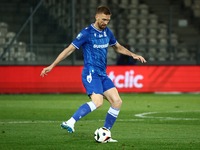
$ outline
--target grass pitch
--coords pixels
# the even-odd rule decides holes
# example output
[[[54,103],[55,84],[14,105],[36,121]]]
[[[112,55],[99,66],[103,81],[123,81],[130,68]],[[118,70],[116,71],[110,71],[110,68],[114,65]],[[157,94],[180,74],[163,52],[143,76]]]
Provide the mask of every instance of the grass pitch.
[[[179,149],[182,150],[196,150],[200,149],[200,94],[194,94],[165,95],[159,94],[120,94],[123,101],[122,107],[119,115],[111,131],[113,139],[117,139],[119,143],[105,143],[107,144],[96,143],[94,139],[94,131],[99,127],[103,126],[106,114],[110,106],[108,102],[105,99],[103,106],[86,116],[76,123],[75,128],[75,133],[71,134],[65,130],[61,130],[60,123],[69,119],[78,108],[82,104],[91,100],[84,94],[38,94],[34,95],[0,95],[0,150],[18,150],[35,149],[39,150],[43,149],[74,150],[78,149],[85,150],[93,149],[102,150],[165,150]]]

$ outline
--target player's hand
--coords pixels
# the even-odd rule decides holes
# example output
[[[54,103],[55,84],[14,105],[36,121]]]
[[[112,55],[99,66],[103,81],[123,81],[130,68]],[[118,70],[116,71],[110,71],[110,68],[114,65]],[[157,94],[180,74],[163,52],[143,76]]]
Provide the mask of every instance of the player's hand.
[[[45,77],[43,76],[48,74],[46,73],[48,73],[53,69],[51,68],[53,67],[49,66],[45,68],[44,68],[41,73],[40,76]]]
[[[143,56],[137,55],[136,54],[132,56],[133,58],[139,60],[143,63],[144,63],[148,62],[142,57]]]

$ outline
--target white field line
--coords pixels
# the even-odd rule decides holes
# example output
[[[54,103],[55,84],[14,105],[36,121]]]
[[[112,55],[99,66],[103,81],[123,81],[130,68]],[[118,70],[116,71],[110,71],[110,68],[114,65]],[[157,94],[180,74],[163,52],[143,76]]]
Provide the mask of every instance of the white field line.
[[[135,114],[136,117],[144,118],[149,119],[160,119],[160,121],[169,120],[200,120],[200,118],[180,118],[166,117],[155,117],[151,114],[164,113],[175,113],[190,112],[200,112],[200,110],[195,110],[193,111],[172,111],[158,112],[148,112],[139,114]],[[151,115],[152,116],[147,116],[147,115]]]
[[[30,124],[45,123],[61,123],[64,121],[13,121],[11,122],[0,122],[0,124],[8,123],[9,124]],[[144,119],[118,119],[116,120],[121,122],[125,121],[129,122],[140,121],[144,121]],[[86,120],[84,121],[78,121],[81,122],[103,122],[106,120]]]
[[[153,114],[164,113],[174,113],[191,112],[200,112],[200,110],[196,110],[192,111],[173,111],[157,112],[149,112],[137,114],[135,114],[136,117],[143,118],[141,119],[118,119],[115,121],[124,122],[130,122],[145,121],[145,119],[151,119],[151,121],[156,120],[154,119],[159,119],[160,121],[173,120],[189,120],[187,121],[194,120],[200,120],[200,118],[180,118],[164,117],[154,117]],[[8,123],[9,124],[29,124],[46,123],[61,123],[64,121],[44,121],[37,120],[33,121],[16,121],[4,122],[0,122],[0,124]],[[79,122],[103,122],[106,120],[83,120],[85,121],[80,120]],[[147,115],[151,115],[152,116],[147,116]]]

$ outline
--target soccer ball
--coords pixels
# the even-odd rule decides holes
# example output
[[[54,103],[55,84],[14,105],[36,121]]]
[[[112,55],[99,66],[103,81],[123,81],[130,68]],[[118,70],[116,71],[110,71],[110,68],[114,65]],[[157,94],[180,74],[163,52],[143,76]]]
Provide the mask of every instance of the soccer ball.
[[[101,143],[107,143],[110,138],[111,138],[111,133],[109,129],[108,131],[108,129],[104,127],[101,127],[97,129],[94,133],[94,137],[96,141],[96,142]]]

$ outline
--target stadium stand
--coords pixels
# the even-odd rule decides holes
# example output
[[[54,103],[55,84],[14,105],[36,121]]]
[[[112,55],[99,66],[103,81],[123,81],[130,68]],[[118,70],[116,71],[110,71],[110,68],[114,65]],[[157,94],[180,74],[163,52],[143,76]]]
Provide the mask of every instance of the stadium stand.
[[[96,11],[96,7],[100,5],[108,5],[112,11],[112,19],[108,26],[111,29],[118,40],[123,45],[128,44],[136,53],[144,55],[147,60],[155,62],[160,61],[164,61],[179,60],[181,61],[196,60],[196,52],[194,47],[187,46],[187,44],[196,44],[200,38],[199,33],[199,29],[193,26],[193,22],[190,22],[189,16],[185,15],[182,12],[189,9],[193,12],[193,17],[200,18],[200,0],[194,0],[163,1],[155,0],[115,0],[111,1],[103,0],[74,0],[75,8],[75,26],[74,31],[76,36],[82,28],[87,27],[90,23],[95,21],[94,15]],[[72,31],[72,8],[71,1],[51,0],[44,0],[42,5],[33,17],[33,29],[34,33],[33,40],[33,44],[69,44],[73,38]],[[12,39],[17,33],[30,14],[30,7],[34,8],[40,0],[31,1],[19,0],[2,0],[0,3],[0,13],[4,14],[0,21],[0,56],[6,48],[5,43],[7,46]],[[54,46],[36,48],[29,46],[30,42],[30,28],[27,26],[11,48],[9,53],[4,56],[4,60],[7,61],[15,60],[20,62],[34,60],[48,60],[50,61],[56,57],[63,48],[64,47],[52,47]],[[117,54],[109,48],[108,55],[108,60],[109,64],[115,64],[119,55]],[[184,27],[177,26],[180,19],[184,19],[188,20],[188,26]],[[172,20],[172,24],[169,26],[169,8],[171,5],[173,9]],[[81,51],[76,51],[76,61],[83,59]],[[171,25],[172,32],[168,33]],[[31,54],[31,48],[35,52]],[[179,45],[183,45],[180,49]],[[48,51],[48,57],[46,54]]]

